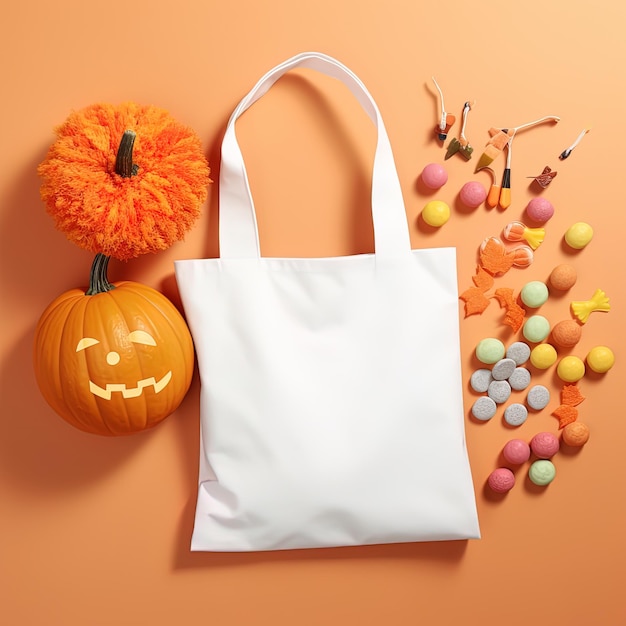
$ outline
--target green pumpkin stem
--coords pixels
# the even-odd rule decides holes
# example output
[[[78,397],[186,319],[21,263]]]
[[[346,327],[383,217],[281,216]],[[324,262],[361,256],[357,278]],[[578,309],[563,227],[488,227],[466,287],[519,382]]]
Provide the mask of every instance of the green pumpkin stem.
[[[107,276],[108,262],[109,264],[110,257],[101,253],[97,253],[92,264],[90,275],[89,287],[85,294],[90,296],[109,291],[115,289],[115,285],[109,282]]]
[[[122,177],[129,178],[137,174],[139,166],[133,163],[133,149],[136,136],[135,132],[131,130],[126,130],[123,134],[116,156],[115,168],[115,172]]]

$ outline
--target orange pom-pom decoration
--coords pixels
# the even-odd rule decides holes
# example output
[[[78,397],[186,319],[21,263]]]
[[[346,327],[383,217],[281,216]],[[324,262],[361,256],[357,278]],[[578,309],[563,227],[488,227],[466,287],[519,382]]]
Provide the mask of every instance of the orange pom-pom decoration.
[[[41,196],[58,229],[65,233],[69,240],[84,249],[125,260],[150,252],[164,250],[183,237],[199,216],[200,207],[206,198],[209,180],[209,167],[198,138],[192,130],[178,123],[164,110],[151,106],[143,106],[130,102],[119,106],[96,104],[71,114],[63,124],[56,129],[57,138],[37,170],[42,179]]]

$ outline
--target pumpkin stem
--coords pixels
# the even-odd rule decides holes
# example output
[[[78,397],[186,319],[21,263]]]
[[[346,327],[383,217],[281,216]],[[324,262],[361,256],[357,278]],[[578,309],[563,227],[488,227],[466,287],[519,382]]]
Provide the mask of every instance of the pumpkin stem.
[[[122,177],[129,178],[137,174],[139,167],[137,164],[133,164],[133,149],[136,136],[135,132],[131,130],[127,130],[123,133],[117,153],[115,165],[115,172]]]
[[[89,287],[85,294],[90,296],[109,291],[116,287],[108,281],[107,274],[108,264],[111,257],[101,253],[97,253],[92,264],[90,275]]]

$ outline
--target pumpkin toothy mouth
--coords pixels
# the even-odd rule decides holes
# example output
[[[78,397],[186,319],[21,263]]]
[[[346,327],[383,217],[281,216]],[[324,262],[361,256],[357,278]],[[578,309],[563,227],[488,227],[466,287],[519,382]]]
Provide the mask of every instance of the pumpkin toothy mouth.
[[[111,383],[106,385],[106,389],[101,387],[89,380],[89,386],[90,390],[93,394],[106,400],[110,400],[113,392],[121,392],[124,399],[139,397],[145,388],[153,387],[155,393],[162,391],[169,383],[172,377],[172,371],[169,371],[158,381],[153,377],[146,378],[138,381],[137,386],[133,388],[127,388],[125,384],[121,383]]]

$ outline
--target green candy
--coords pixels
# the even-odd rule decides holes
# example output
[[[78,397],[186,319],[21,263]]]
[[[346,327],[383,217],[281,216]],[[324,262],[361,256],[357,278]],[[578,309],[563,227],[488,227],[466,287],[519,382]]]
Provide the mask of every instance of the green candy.
[[[500,340],[493,338],[487,338],[480,341],[477,346],[475,353],[478,360],[486,364],[493,364],[498,362],[504,357],[505,351],[505,346]]]
[[[530,317],[529,317],[525,323],[522,331],[524,336],[529,342],[536,343],[540,343],[546,339],[550,332],[550,322],[544,317],[540,315],[535,315]]]
[[[536,485],[541,486],[545,486],[552,482],[556,475],[556,470],[554,464],[548,460],[538,460],[533,462],[529,469],[529,479]]]
[[[544,304],[547,301],[549,294],[546,284],[540,281],[532,281],[524,285],[524,286],[521,290],[520,296],[523,303],[530,308],[537,308]]]

